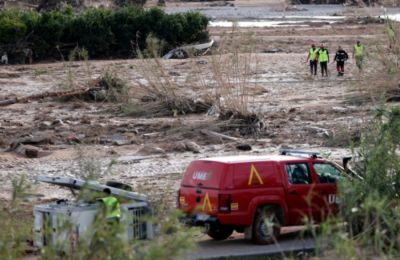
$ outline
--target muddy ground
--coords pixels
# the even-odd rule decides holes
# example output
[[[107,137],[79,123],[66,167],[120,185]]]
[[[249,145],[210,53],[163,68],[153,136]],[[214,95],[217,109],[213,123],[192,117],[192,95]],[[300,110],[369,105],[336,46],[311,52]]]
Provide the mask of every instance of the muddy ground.
[[[206,56],[180,60],[161,60],[163,78],[175,86],[177,95],[204,100],[211,97],[216,103],[227,102],[222,95],[216,96],[215,72],[217,64],[230,76],[234,73],[218,59],[227,59],[229,51],[235,52],[233,43],[240,41],[250,44],[252,53],[247,53],[248,48],[240,49],[240,62],[249,62],[251,68],[246,73],[241,70],[245,84],[243,95],[247,101],[248,111],[256,113],[263,122],[263,127],[251,134],[242,133],[243,125],[238,126],[218,118],[218,113],[181,114],[166,110],[167,116],[155,117],[148,113],[142,116],[132,116],[131,112],[147,106],[143,100],[148,94],[142,87],[150,85],[148,69],[160,70],[151,60],[81,61],[4,66],[0,66],[0,100],[49,92],[70,90],[82,86],[90,86],[90,80],[98,78],[108,71],[125,82],[130,99],[118,102],[95,102],[76,97],[68,99],[42,99],[0,107],[0,166],[1,198],[9,198],[11,179],[25,173],[31,180],[38,175],[83,177],[90,172],[100,173],[100,181],[116,180],[132,185],[136,190],[146,192],[155,200],[163,199],[173,206],[181,176],[190,161],[196,158],[220,155],[277,153],[280,148],[295,148],[321,151],[335,161],[350,153],[349,142],[357,142],[376,105],[369,94],[378,84],[376,74],[382,67],[372,50],[380,46],[384,48],[387,44],[384,32],[384,24],[376,21],[366,24],[364,19],[352,19],[333,23],[316,23],[303,22],[295,26],[285,26],[277,28],[236,28],[233,33],[231,28],[209,27],[210,36],[216,40],[217,46]],[[338,44],[348,51],[357,39],[370,47],[371,53],[364,71],[359,73],[352,59],[347,63],[345,77],[336,77],[335,64],[329,64],[330,77],[310,76],[305,60],[310,42],[325,43],[330,51],[332,59]],[[34,186],[35,193],[40,194],[40,199],[68,197],[70,192],[55,187],[41,184]],[[25,141],[38,153],[30,159],[17,144]],[[236,141],[209,137],[203,130],[211,130],[234,137]],[[242,151],[236,148],[238,143],[251,145],[252,151]],[[244,88],[240,85],[231,83],[228,88]]]

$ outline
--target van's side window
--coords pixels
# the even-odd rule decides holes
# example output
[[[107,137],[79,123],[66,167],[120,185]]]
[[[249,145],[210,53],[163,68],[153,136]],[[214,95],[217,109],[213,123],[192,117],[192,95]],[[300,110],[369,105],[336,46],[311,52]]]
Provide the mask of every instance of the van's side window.
[[[286,165],[286,169],[288,177],[288,180],[290,184],[311,184],[312,182],[311,176],[306,163],[298,163],[296,164],[288,164]]]
[[[333,166],[333,165],[325,163],[315,163],[314,166],[315,171],[318,177],[319,182],[322,183],[336,183],[337,179],[339,179],[341,175],[341,174],[340,170]]]

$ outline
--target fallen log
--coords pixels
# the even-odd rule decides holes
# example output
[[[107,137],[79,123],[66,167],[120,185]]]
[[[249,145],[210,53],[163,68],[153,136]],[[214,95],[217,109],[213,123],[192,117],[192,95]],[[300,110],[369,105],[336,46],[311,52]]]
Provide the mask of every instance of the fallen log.
[[[241,139],[239,138],[234,137],[223,134],[208,130],[204,130],[204,129],[199,131],[201,132],[201,133],[208,136],[212,138],[221,139],[221,140],[225,139],[226,140],[238,142],[236,141],[241,141]]]
[[[19,98],[8,99],[4,100],[0,100],[0,106],[7,106],[12,104],[21,103],[26,103],[31,101],[44,99],[47,98],[52,98],[71,97],[81,95],[82,95],[90,91],[97,90],[100,88],[97,85],[93,87],[80,88],[72,90],[67,91],[51,92],[46,92],[38,94],[28,96]]]

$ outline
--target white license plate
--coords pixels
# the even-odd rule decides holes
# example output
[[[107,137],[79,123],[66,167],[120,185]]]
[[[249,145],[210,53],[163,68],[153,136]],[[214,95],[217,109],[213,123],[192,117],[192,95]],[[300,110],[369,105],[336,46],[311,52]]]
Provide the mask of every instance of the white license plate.
[[[206,221],[209,217],[209,215],[203,214],[197,214],[196,216],[196,220],[199,221]]]

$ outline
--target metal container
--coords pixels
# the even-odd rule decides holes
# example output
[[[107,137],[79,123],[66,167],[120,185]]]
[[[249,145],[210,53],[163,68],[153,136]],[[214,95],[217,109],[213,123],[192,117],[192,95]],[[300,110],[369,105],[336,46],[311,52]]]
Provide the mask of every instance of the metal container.
[[[67,253],[74,249],[78,242],[90,244],[95,231],[94,224],[95,220],[101,206],[100,202],[96,203],[80,202],[70,202],[63,199],[53,203],[35,206],[34,209],[34,245],[39,248],[50,246],[56,248],[56,250]],[[152,211],[144,195],[110,187],[111,193],[127,202],[121,204],[121,215],[120,222],[123,227],[123,232],[120,233],[120,238],[126,241],[131,241],[137,239],[150,239],[154,236],[153,226],[147,221],[148,217],[152,215]],[[38,180],[74,189],[80,189],[84,186],[95,191],[100,191],[107,186],[92,182],[88,185],[83,181],[65,177],[59,178],[40,176]]]

